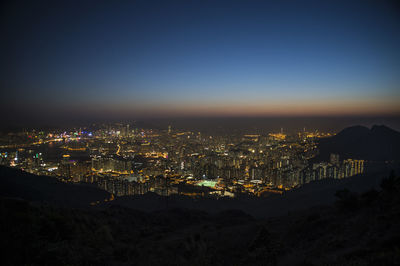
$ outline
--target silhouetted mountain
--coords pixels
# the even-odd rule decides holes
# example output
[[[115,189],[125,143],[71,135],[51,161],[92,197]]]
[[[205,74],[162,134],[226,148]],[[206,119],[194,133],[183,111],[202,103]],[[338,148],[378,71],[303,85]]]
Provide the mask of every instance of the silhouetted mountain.
[[[64,183],[58,180],[54,177],[43,176],[39,176],[28,173],[21,170],[0,166],[0,196],[6,197],[19,198],[30,201],[39,202],[44,202],[61,206],[87,207],[91,202],[102,201],[110,198],[110,194],[107,192],[91,186],[79,184]]]
[[[370,129],[362,126],[355,126],[344,129],[333,137],[321,139],[319,143],[319,147],[320,153],[315,160],[324,161],[329,161],[329,157],[331,153],[339,154],[341,159],[346,159],[350,158],[355,159],[361,159],[373,161],[396,161],[400,160],[400,133],[383,125],[379,126],[375,125]]]
[[[382,190],[371,190],[364,193],[357,193],[345,189],[337,191],[336,195],[338,199],[334,205],[309,209],[269,219],[255,219],[240,211],[228,211],[211,214],[203,211],[183,209],[173,209],[151,212],[144,212],[118,206],[111,206],[101,209],[96,208],[91,210],[64,208],[46,205],[33,205],[23,200],[0,198],[0,246],[3,252],[2,265],[399,265],[400,233],[400,192],[400,178],[393,175],[382,182]]]

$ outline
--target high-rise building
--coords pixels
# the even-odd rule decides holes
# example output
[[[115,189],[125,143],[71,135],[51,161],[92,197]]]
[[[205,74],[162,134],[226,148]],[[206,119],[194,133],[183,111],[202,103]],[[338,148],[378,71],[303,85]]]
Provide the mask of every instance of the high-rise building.
[[[339,165],[339,156],[340,155],[331,153],[330,156],[330,163],[334,165]]]

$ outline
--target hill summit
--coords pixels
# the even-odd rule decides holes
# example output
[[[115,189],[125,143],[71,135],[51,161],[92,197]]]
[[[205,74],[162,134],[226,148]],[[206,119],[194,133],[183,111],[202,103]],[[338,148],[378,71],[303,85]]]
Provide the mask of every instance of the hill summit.
[[[396,161],[400,160],[400,133],[390,128],[383,125],[375,125],[370,129],[363,126],[354,126],[346,128],[333,137],[321,139],[319,145],[320,153],[317,159],[323,161],[328,161],[331,153],[339,154],[342,159],[352,158],[353,159],[360,159],[374,161]]]

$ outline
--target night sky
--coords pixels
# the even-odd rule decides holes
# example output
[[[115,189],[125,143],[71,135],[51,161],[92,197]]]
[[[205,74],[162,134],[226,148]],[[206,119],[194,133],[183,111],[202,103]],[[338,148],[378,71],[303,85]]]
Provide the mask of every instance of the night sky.
[[[1,110],[7,121],[62,116],[126,116],[138,117],[275,115],[280,116],[305,115],[400,115],[400,19],[399,6],[393,1],[230,1],[9,1],[1,5],[2,40],[1,44]]]

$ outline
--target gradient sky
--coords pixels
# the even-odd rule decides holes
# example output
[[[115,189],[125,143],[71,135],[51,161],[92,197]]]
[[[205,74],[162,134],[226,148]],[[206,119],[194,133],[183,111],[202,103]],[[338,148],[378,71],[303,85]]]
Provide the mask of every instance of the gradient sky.
[[[2,42],[1,47],[1,110],[10,117],[56,114],[86,115],[119,114],[139,116],[218,115],[400,115],[400,10],[395,1],[174,1],[144,1],[10,1],[2,4],[1,11]]]

